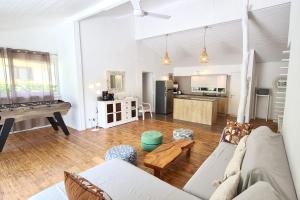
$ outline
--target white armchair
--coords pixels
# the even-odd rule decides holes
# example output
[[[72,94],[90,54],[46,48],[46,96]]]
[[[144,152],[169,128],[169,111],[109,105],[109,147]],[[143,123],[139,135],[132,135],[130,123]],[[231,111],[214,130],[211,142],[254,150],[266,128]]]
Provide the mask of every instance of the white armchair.
[[[152,109],[150,103],[141,103],[143,104],[139,105],[139,109],[138,109],[140,114],[141,112],[142,114],[143,120],[145,120],[145,113],[149,112],[152,119]]]

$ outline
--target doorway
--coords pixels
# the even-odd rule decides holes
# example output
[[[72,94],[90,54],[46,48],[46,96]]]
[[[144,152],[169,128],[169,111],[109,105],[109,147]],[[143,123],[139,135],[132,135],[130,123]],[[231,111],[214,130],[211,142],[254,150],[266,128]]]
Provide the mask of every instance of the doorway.
[[[154,77],[153,72],[143,72],[142,75],[142,101],[145,103],[150,103],[153,112],[154,110],[154,91]]]

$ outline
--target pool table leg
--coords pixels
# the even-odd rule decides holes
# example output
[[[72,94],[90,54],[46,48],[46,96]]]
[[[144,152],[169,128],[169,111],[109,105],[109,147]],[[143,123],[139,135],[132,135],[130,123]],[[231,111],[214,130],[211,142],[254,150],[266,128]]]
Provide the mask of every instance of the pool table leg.
[[[48,120],[55,131],[58,131],[59,130],[58,125],[54,118],[52,117],[47,117]]]
[[[67,127],[64,122],[64,121],[60,112],[54,112],[53,114],[57,122],[57,123],[60,127],[66,136],[70,135],[70,134]]]
[[[15,119],[13,118],[7,118],[9,119],[5,119],[3,126],[1,126],[0,131],[0,151],[1,153],[3,149],[9,134],[9,133],[11,130],[13,126]]]

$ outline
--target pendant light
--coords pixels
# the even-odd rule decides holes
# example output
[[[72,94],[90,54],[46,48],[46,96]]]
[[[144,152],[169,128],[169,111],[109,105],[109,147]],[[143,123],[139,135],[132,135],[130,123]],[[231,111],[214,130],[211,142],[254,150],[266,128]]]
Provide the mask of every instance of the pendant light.
[[[166,36],[165,51],[165,52],[162,62],[162,64],[166,65],[170,65],[171,63],[171,61],[168,54],[168,33]]]
[[[206,31],[208,27],[209,26],[205,26],[204,29],[204,46],[201,52],[200,57],[200,63],[208,63],[208,55],[206,49]]]

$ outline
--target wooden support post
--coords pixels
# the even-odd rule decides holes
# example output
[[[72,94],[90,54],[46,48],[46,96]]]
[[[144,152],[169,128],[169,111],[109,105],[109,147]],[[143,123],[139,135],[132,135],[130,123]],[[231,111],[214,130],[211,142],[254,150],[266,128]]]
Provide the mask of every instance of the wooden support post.
[[[249,45],[248,26],[248,4],[249,4],[248,0],[243,0],[242,16],[242,20],[243,40],[243,60],[241,72],[240,99],[237,117],[237,121],[240,123],[244,123],[245,119],[245,111],[247,102],[248,88],[248,83],[247,78],[249,59]]]

